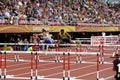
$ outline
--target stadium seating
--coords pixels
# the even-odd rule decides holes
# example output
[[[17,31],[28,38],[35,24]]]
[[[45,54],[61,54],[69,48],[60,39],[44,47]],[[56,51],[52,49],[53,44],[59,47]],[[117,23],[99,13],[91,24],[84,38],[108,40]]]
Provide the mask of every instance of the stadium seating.
[[[3,0],[5,1],[0,1],[0,9],[1,7],[0,14],[0,24],[6,24],[23,25],[77,25],[81,23],[85,23],[100,24],[119,24],[120,22],[120,12],[115,9],[110,8],[107,6],[100,3],[99,1],[95,0]]]

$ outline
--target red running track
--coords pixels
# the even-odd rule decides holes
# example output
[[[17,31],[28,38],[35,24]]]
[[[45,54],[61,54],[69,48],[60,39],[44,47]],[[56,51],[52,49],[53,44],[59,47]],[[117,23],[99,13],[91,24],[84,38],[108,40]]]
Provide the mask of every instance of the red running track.
[[[76,79],[77,80],[96,80],[97,76],[97,66],[96,59],[97,61],[97,56],[86,55],[82,55],[82,63],[76,63],[76,55],[70,55],[70,75],[71,77]],[[6,61],[7,59],[6,68],[6,72],[7,78],[9,75],[9,78],[3,79],[1,80],[29,80],[31,76],[31,55],[29,54],[20,54],[20,61],[22,58],[22,61],[16,62],[14,60],[14,54],[7,54]],[[55,62],[55,55],[39,55],[40,61],[39,63],[38,61],[38,68],[37,66],[38,73],[38,77],[43,78],[40,80],[50,79],[52,80],[57,79],[55,80],[60,79],[62,80],[63,76],[63,63],[61,62]],[[112,64],[99,64],[99,78],[107,78],[112,76],[116,73],[112,71]],[[108,62],[112,62],[114,58],[110,58],[110,56],[104,56],[104,60]],[[65,65],[65,76],[68,77],[68,66],[66,62]],[[34,76],[36,75],[35,73],[36,63],[34,60],[33,66],[33,70],[34,70],[33,74]],[[3,60],[2,67],[2,75],[4,75],[4,65],[5,65]],[[61,60],[63,59],[63,55],[59,55]],[[109,50],[108,52],[107,50],[103,52],[105,52],[109,54]],[[108,80],[115,80],[112,78]],[[95,62],[93,63],[87,63],[88,62]],[[97,52],[99,50],[98,48]],[[63,48],[62,50],[64,51]],[[66,59],[67,61],[67,56]],[[85,61],[86,63],[84,63]]]

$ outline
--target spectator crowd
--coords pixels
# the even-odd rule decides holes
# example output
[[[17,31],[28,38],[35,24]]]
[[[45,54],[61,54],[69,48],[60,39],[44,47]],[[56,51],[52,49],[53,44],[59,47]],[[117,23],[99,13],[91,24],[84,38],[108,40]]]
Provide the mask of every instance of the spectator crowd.
[[[33,24],[50,25],[58,24],[59,25],[69,25],[73,24],[77,25],[79,23],[87,23],[104,24],[120,24],[120,13],[118,9],[119,8],[114,9],[100,3],[99,0],[3,0],[1,1],[0,2],[0,23],[3,24],[12,24],[16,25]]]

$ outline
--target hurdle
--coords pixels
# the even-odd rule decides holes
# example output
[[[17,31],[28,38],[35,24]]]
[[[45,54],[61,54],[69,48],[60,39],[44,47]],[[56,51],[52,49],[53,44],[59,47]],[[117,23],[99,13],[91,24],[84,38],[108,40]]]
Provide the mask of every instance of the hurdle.
[[[104,47],[105,46],[101,45],[101,63],[104,64]]]
[[[105,53],[104,55],[104,49],[103,49],[105,45],[104,46],[100,46],[100,51],[96,52],[86,52],[85,50],[85,52],[81,50],[77,50],[79,51],[75,50],[78,52],[75,52],[69,51],[69,48],[68,51],[64,51],[66,57],[64,58],[68,60],[69,57],[68,56],[70,56],[72,54],[78,55],[78,59],[82,64],[82,56],[84,52],[84,55],[89,54],[97,55],[95,54],[99,53],[98,54],[100,53],[99,60],[102,56],[104,58]],[[24,51],[24,52],[29,54],[29,53],[33,52],[31,53],[35,55],[32,55],[37,57],[37,58],[34,59],[37,60],[38,60],[38,56],[40,54],[45,54],[43,53],[48,54],[52,54],[50,53],[55,54],[57,55],[56,61],[57,60],[61,60],[57,57],[61,57],[59,56],[58,55],[62,54],[60,55],[63,55],[63,51],[55,50],[54,50],[50,52],[49,51],[32,51],[28,52],[30,51]],[[38,61],[35,62],[36,65],[34,66],[36,66],[35,73],[36,80],[38,78],[39,80],[38,76],[37,71],[38,73]],[[34,71],[32,71],[33,68],[31,68],[31,75],[32,79],[34,79],[34,77],[33,73]],[[99,79],[99,68],[97,68],[97,79]],[[19,55],[19,53],[23,53],[23,51],[18,52],[20,51],[16,51],[12,53],[17,53],[15,54]],[[68,75],[68,79],[70,79],[70,68],[68,66],[69,71],[66,72],[69,73]],[[5,61],[4,64],[5,64],[6,61],[5,60],[5,54],[4,53],[5,51],[1,51],[4,52],[1,54],[4,54],[3,57],[4,55],[4,61]],[[6,74],[5,71],[6,73],[5,67],[6,69],[5,65],[4,66],[4,75],[6,75]],[[80,44],[78,48],[81,48],[83,46],[81,45]],[[101,62],[105,63],[104,59],[102,59]],[[6,53],[8,53],[9,55],[10,51],[6,51]],[[69,61],[67,61],[69,64],[69,66],[71,62]],[[35,60],[31,60],[32,62],[33,63],[34,61]],[[65,72],[67,68],[64,68],[65,70]],[[65,76],[67,75],[63,76],[66,80]],[[97,64],[98,66],[100,65],[98,64]],[[37,56],[36,53],[36,52],[37,52]],[[98,62],[101,60],[97,61]],[[117,50],[119,50],[118,48]],[[31,64],[33,65],[35,64],[33,64]],[[69,52],[69,55],[68,54]],[[64,63],[64,60],[63,61]]]
[[[105,60],[105,56],[109,56],[111,58],[115,58],[116,56],[114,55],[119,54],[119,51],[120,45],[101,45],[101,52],[100,50],[101,54],[101,62],[102,64],[107,63]],[[107,54],[106,55],[105,50],[111,50],[111,49],[115,51],[112,52],[112,54]],[[108,49],[104,47],[108,47],[110,47],[109,46],[114,48],[109,49],[109,48]],[[112,64],[112,63],[111,62],[111,64]]]
[[[22,43],[21,44],[15,43],[0,43],[0,45],[15,45],[16,48],[17,45],[21,45],[19,46],[24,45],[39,45],[37,46],[44,45],[51,45],[55,46],[55,50],[56,52],[61,51],[59,49],[59,45],[61,46],[65,46],[69,48],[70,51],[70,47],[73,46],[77,46],[79,48],[80,46],[80,49],[79,49],[75,51],[82,52],[90,52],[86,50],[88,50],[89,47],[89,50],[91,46],[95,46],[96,45],[91,45],[79,44],[43,44],[35,43],[37,44],[31,43],[26,44]],[[103,47],[106,46],[113,46],[117,47],[120,45],[106,45],[102,44],[104,45],[97,45],[103,48],[100,49],[102,50],[99,50],[101,53],[100,59],[101,58],[100,60],[103,65],[104,63],[105,59],[104,61],[105,58],[103,57],[107,54],[104,53],[104,50],[107,50]],[[82,61],[82,54],[77,54],[76,57],[76,63],[81,63]],[[15,62],[19,62],[20,59],[20,55],[15,53],[14,54],[14,58]],[[59,54],[55,54],[54,57],[55,55],[55,62],[60,62],[60,58]],[[14,50],[16,51],[18,49],[15,48]],[[37,51],[42,51],[40,49]],[[41,60],[39,59],[38,59],[39,61]],[[120,49],[116,50],[117,51]],[[37,55],[39,56],[39,54]],[[93,47],[93,49],[94,49],[94,48]],[[117,48],[116,47],[116,49],[117,49]],[[84,49],[84,50],[83,51],[83,49]],[[68,50],[68,52],[69,52],[69,51]],[[117,53],[117,52],[116,51],[116,53]],[[38,58],[39,58],[40,57],[38,57]]]
[[[59,54],[55,54],[55,62],[60,62],[60,58]],[[55,50],[56,52],[60,51],[59,47],[58,46],[60,45],[56,44],[55,45]]]
[[[76,63],[80,63],[78,62],[82,63],[82,54],[77,54],[76,57]],[[81,45],[79,46],[76,47],[76,52],[82,52],[82,46]]]
[[[14,46],[21,45],[51,45],[55,46],[56,51],[61,51],[59,49],[59,45],[62,46],[70,47],[73,46],[82,46],[80,47],[85,48],[85,51],[83,52],[87,52],[87,46],[88,46],[88,47],[92,45],[88,45],[75,44],[41,44],[35,43],[37,44],[31,43],[26,44],[22,43],[21,44],[15,43],[0,43],[0,45],[16,45]],[[17,56],[15,52],[15,59],[17,61],[19,61],[19,56],[18,54]],[[15,48],[14,50],[16,51],[18,49]],[[36,50],[39,51],[41,50]],[[82,47],[83,46],[85,47]],[[58,59],[58,58],[57,57],[57,59]]]
[[[66,80],[66,78],[65,72],[67,72],[68,73],[67,78],[67,80],[72,80],[71,79],[70,72],[70,63],[71,65],[70,59],[70,55],[73,54],[84,54],[81,52],[60,52],[52,51],[54,52],[44,51],[27,51],[26,53],[31,54],[31,74],[29,79],[39,79],[38,76],[38,56],[36,55],[41,54],[42,54],[46,52],[48,54],[53,53],[54,54],[58,53],[56,54],[62,54],[63,56],[63,80]],[[24,53],[26,52],[22,51],[0,51],[3,55],[4,53],[4,59],[6,59],[5,56],[7,54],[11,54],[18,53],[16,54]],[[95,54],[97,53],[93,52],[95,53],[91,52],[92,53],[85,52],[87,53],[83,53],[87,55],[88,54],[89,55],[90,54],[97,55],[100,53]],[[35,67],[35,71],[33,69],[34,63],[33,65],[34,61],[34,56],[36,56]],[[33,72],[35,72],[35,75],[34,77]],[[97,75],[99,75],[99,72],[97,72]],[[66,66],[66,61],[67,63],[67,69]],[[5,62],[7,61],[5,60],[4,60]],[[3,74],[6,75],[6,73]],[[3,77],[6,78],[8,77]],[[7,65],[3,65],[5,66]],[[7,67],[3,67],[5,68]],[[98,68],[97,70],[99,70]],[[99,78],[98,76],[97,78]]]

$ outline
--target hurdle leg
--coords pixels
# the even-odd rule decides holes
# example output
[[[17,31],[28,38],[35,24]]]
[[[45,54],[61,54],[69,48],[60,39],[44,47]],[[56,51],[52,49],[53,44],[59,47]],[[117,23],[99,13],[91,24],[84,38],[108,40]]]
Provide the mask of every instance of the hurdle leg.
[[[63,53],[63,80],[65,80],[65,53]]]
[[[6,52],[4,52],[4,78],[6,78]]]
[[[58,62],[58,56],[57,55],[59,54],[55,54],[55,62]]]
[[[79,61],[79,55],[77,53],[76,59],[76,63],[80,62]]]
[[[32,80],[33,78],[33,53],[31,51],[31,75],[30,79]]]
[[[17,62],[16,52],[14,55],[14,61]]]
[[[34,54],[34,60],[36,63],[36,54]]]
[[[61,55],[57,54],[55,56],[55,62],[60,62],[59,59],[60,61],[60,57],[59,56]],[[59,48],[57,44],[56,47],[56,51],[59,51]]]
[[[57,62],[57,57],[55,53],[55,62]]]
[[[40,62],[40,55],[38,53],[38,62]]]
[[[96,68],[97,72],[97,78],[96,76],[97,80],[99,80],[99,54],[97,52],[97,58],[96,62],[97,60],[96,66],[97,64],[97,70]]]
[[[17,44],[15,42],[14,51],[18,50],[17,49]],[[17,60],[16,56],[16,53],[14,53],[14,61],[17,62],[16,58]]]
[[[57,61],[60,62],[60,54],[58,54],[58,56]]]
[[[19,54],[17,54],[17,62],[19,62],[20,56],[19,58]]]
[[[38,55],[36,51],[36,71],[35,69],[36,74],[35,79],[37,80],[38,72],[37,68],[38,70]]]
[[[80,62],[79,61],[79,55],[77,53],[76,58],[76,63]],[[78,52],[79,48],[77,45],[76,52]]]
[[[59,54],[55,54],[55,62],[60,62],[60,55]]]
[[[68,80],[70,80],[70,53],[68,53]]]
[[[82,63],[82,55],[81,53],[79,59],[80,63]]]
[[[0,78],[2,78],[2,69],[0,67]]]
[[[104,64],[104,46],[102,44],[102,53],[101,57],[102,61],[102,64]]]
[[[99,56],[99,63],[102,63],[102,47],[103,46],[99,45],[99,49],[98,52],[100,53]],[[97,56],[98,56],[98,55],[97,54]]]
[[[104,56],[102,56],[102,64],[104,64]]]
[[[2,52],[0,52],[0,78],[2,78]]]
[[[80,63],[82,63],[82,55],[81,53],[79,57]],[[82,52],[82,48],[84,47],[80,46],[80,52]]]

